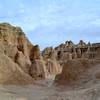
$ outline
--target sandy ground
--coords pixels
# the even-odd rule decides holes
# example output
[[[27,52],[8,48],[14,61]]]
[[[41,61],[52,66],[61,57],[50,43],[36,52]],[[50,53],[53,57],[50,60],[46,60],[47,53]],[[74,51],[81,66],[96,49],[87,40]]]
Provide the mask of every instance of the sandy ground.
[[[27,86],[0,86],[0,100],[100,100],[100,84],[97,84],[89,88],[79,89],[75,89],[67,90],[61,87],[57,88],[53,86],[47,86],[43,84],[39,85],[41,86],[37,85],[31,86],[33,85]]]
[[[13,86],[9,85],[9,86],[0,85],[0,100],[100,100],[100,80],[90,81],[83,87],[82,86],[78,88],[69,89],[65,87],[56,87],[53,85],[53,81],[54,77],[52,79],[52,77],[46,80],[40,81],[38,81],[36,83],[36,85],[24,86]],[[95,73],[95,72],[100,70],[100,65],[95,67],[95,70],[93,69],[90,70],[90,73]]]

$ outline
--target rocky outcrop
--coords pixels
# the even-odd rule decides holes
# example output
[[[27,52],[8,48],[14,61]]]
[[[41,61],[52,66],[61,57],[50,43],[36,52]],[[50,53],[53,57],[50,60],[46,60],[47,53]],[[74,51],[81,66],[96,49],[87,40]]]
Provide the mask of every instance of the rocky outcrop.
[[[73,61],[74,59],[78,60],[79,59],[85,58],[92,59],[100,59],[100,43],[92,44],[89,43],[87,44],[81,40],[79,43],[80,44],[75,45],[72,41],[66,41],[66,43],[64,44],[62,44],[55,48],[52,48],[52,47],[44,49],[42,53],[41,52],[38,45],[32,45],[30,41],[29,41],[20,27],[16,27],[11,25],[7,23],[3,23],[1,24],[0,25],[0,67],[0,83],[9,84],[31,84],[33,81],[33,79],[43,79],[49,76],[50,75],[55,75],[61,73],[61,71],[64,73],[64,76],[61,74],[61,79],[66,76],[66,80],[71,81],[75,79],[76,80],[78,80],[78,74],[83,73],[84,71],[84,67],[85,67],[83,63],[78,61]],[[69,71],[72,70],[73,75],[69,72],[67,72],[66,67],[63,68],[63,72],[62,69],[63,66],[68,66]],[[77,67],[75,67],[79,65],[80,66],[77,70]],[[68,79],[67,80],[69,74],[70,78]],[[73,65],[70,67],[71,63]],[[77,76],[74,78],[75,74]],[[68,60],[70,60],[69,62],[68,64]]]
[[[51,47],[44,49],[43,53],[42,51],[43,58],[45,62],[45,64],[47,71],[47,75],[55,75],[61,72],[62,67],[60,65],[56,58],[57,52]]]
[[[32,79],[30,75],[26,74],[17,64],[13,62],[13,60],[8,57],[8,56],[1,53],[0,54],[0,84],[6,84],[6,85],[10,84],[11,86],[11,84],[20,85],[33,84],[34,80]]]
[[[19,66],[24,72],[29,74],[30,69],[31,65],[31,61],[20,51],[18,51],[15,56],[15,64],[16,62]]]
[[[37,80],[38,79],[45,79],[47,76],[47,72],[46,67],[43,60],[37,59],[36,60],[35,59],[33,63],[32,61],[31,69],[30,70],[30,74],[33,78]]]
[[[46,68],[49,76],[50,75],[55,75],[60,73],[62,68],[61,67],[59,63],[60,62],[55,61],[57,60],[47,59],[45,62]]]
[[[39,74],[40,75],[42,74],[44,75],[40,77],[43,78],[44,78],[45,74],[45,68],[43,64],[42,64],[40,52],[39,47],[38,45],[35,46],[31,44],[31,43],[27,38],[24,33],[19,27],[15,27],[7,23],[3,23],[1,24],[0,25],[0,53],[3,55],[0,55],[0,57],[2,57],[0,61],[1,61],[1,63],[0,68],[3,70],[0,70],[1,76],[0,76],[1,78],[0,83],[10,84],[11,83],[18,84],[23,83],[25,84],[32,83],[33,78],[37,79]],[[34,63],[32,62],[37,61]],[[34,71],[32,70],[33,68],[34,70]],[[8,72],[5,71],[8,70]],[[4,65],[4,70],[3,68]],[[16,73],[15,75],[13,74]],[[2,59],[3,57],[3,61]],[[38,62],[37,60],[38,58]],[[14,68],[14,72],[13,70]],[[4,77],[4,81],[3,79]],[[7,75],[8,74],[10,75]]]
[[[87,71],[90,67],[89,61],[85,59],[81,59],[79,60],[69,60],[63,64],[65,65],[63,67],[62,73],[56,76],[56,79],[55,79],[58,84],[63,85],[69,86],[70,85],[76,85],[74,84],[78,81],[81,81],[86,78],[87,74],[86,71],[87,73]]]
[[[38,45],[36,45],[35,47],[34,45],[31,49],[30,54],[30,60],[33,61],[35,60],[33,59],[41,59],[41,57],[40,50]]]
[[[28,49],[28,44],[32,45],[28,40],[25,35],[21,29],[22,28],[16,27],[14,27],[9,24],[5,23],[1,23],[3,24],[0,24],[0,43],[3,49],[0,50],[6,54],[6,55],[10,56],[12,52],[13,55],[11,56],[15,56],[15,55],[17,51],[21,51],[24,55],[28,57],[29,54]],[[11,49],[12,51],[13,52],[10,51]]]
[[[44,60],[49,59],[56,59],[56,52],[52,47],[48,47],[44,49],[42,53]]]
[[[80,42],[76,45],[71,41],[66,41],[65,44],[62,44],[55,48],[55,50],[57,53],[56,57],[58,61],[59,59],[60,62],[73,59],[85,58],[92,59],[100,59],[100,53],[99,55],[98,51],[100,48],[100,47],[99,43],[94,44],[88,43],[87,45],[84,41],[80,40]]]
[[[37,45],[33,47],[32,48],[30,52],[30,58],[32,65],[31,63],[30,74],[34,79],[45,79],[47,77],[47,73],[45,63],[43,59],[41,53],[40,55],[40,50],[38,45]]]
[[[87,46],[86,45],[86,43],[82,40],[81,39],[77,45],[79,48]]]
[[[96,60],[82,59],[76,59],[72,60],[68,60],[67,62],[63,63],[63,68],[61,74],[56,75],[55,80],[56,85],[58,86],[60,85],[68,87],[66,88],[72,88],[70,89],[75,88],[85,87],[87,86],[89,87],[90,85],[95,83],[100,82],[100,70],[99,72],[100,68],[100,60]]]
[[[62,44],[58,46],[55,48],[49,47],[45,49],[44,50],[42,53],[44,59],[46,63],[46,67],[47,67],[49,73],[59,72],[58,70],[60,70],[61,73],[61,70],[63,66],[68,60],[71,60],[78,59],[76,60],[81,59],[90,59],[88,60],[96,59],[100,59],[100,54],[99,52],[100,48],[100,44],[99,46],[96,42],[96,44],[92,44],[90,43],[86,44],[84,41],[80,40],[78,44],[75,45],[72,41],[66,41],[65,44]],[[60,67],[61,65],[62,67]],[[54,72],[53,70],[54,68]]]

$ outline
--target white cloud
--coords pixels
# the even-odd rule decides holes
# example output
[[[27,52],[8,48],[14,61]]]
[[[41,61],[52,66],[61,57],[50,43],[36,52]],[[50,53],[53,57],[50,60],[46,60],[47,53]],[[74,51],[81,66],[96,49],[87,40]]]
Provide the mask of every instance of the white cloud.
[[[100,27],[100,17],[99,19],[94,20],[90,23],[92,24]]]

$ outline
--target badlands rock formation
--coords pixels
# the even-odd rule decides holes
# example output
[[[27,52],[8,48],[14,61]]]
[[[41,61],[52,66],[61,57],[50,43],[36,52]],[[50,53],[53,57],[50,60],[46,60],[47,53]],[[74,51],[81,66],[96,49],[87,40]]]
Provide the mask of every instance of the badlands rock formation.
[[[56,76],[56,78],[59,84],[63,84],[70,85],[78,81],[79,80],[83,80],[81,79],[86,78],[82,75],[87,73],[85,72],[89,69],[90,65],[88,60],[84,59],[80,59],[78,60],[68,60],[68,61],[64,63],[62,73],[61,74]]]
[[[34,76],[36,76],[37,79],[40,74],[42,79],[43,76],[45,71],[44,71],[45,69],[42,62],[41,61],[40,51],[38,46],[33,46],[27,38],[24,33],[19,27],[15,27],[7,23],[4,23],[0,24],[0,83],[7,84],[32,84]],[[33,75],[35,74],[34,72],[36,72],[38,73],[38,77],[37,75]],[[33,70],[34,68],[34,71]]]
[[[58,74],[55,79],[56,81],[56,83],[68,85],[68,84],[70,85],[74,84],[74,85],[79,81],[81,81],[77,84],[82,83],[82,81],[86,81],[88,78],[92,78],[92,72],[90,76],[88,76],[88,70],[92,69],[93,66],[95,66],[100,63],[100,44],[98,43],[91,44],[91,43],[86,44],[84,41],[80,40],[78,44],[75,44],[71,41],[66,41],[65,44],[62,44],[55,48],[49,47],[45,49],[44,50],[42,53],[44,59],[46,63],[46,66],[48,70],[48,72],[52,74],[53,73],[57,72],[56,75],[58,72],[62,74]],[[97,73],[97,77],[99,77],[99,73]],[[62,69],[62,73],[61,71]],[[55,66],[57,67],[54,67]]]
[[[42,53],[43,59],[44,59],[47,71],[47,73],[51,75],[55,75],[61,72],[61,68],[62,69],[59,63],[56,58],[56,51],[51,47],[49,47],[45,49],[44,50]]]
[[[100,59],[100,53],[98,52],[100,49],[100,44],[99,43],[93,44],[87,43],[89,44],[87,44],[81,40],[80,40],[79,44],[75,45],[72,41],[66,41],[65,44],[62,44],[55,48],[55,50],[57,53],[57,58],[56,56],[57,60],[59,60],[60,61],[76,59],[77,57],[77,59],[80,58],[97,59]]]
[[[27,74],[18,66],[19,65],[14,62],[12,62],[14,61],[7,56],[7,55],[0,53],[0,84],[6,84],[6,85],[10,84],[11,86],[11,84],[20,85],[33,84],[33,80],[30,76],[30,75]]]
[[[99,43],[93,44],[87,43],[89,44],[87,44],[81,40],[78,45],[73,44],[73,42],[72,41],[68,41],[64,44],[62,44],[59,46],[55,48],[55,50],[57,53],[57,57],[56,57],[61,65],[62,65],[63,68],[61,74],[59,74],[57,75],[55,81],[56,79],[56,83],[66,85],[66,86],[79,84],[83,84],[84,82],[87,83],[89,79],[90,80],[94,80],[97,75],[98,78],[100,74],[99,74],[100,72],[98,72],[96,67],[94,66],[98,66],[99,69],[100,65],[100,45]],[[93,72],[94,69],[95,72]],[[92,71],[90,71],[91,69]]]
[[[62,44],[55,48],[50,47],[45,49],[44,49],[42,53],[41,52],[38,45],[33,46],[29,40],[28,40],[23,31],[19,27],[15,27],[7,23],[4,23],[0,24],[0,83],[3,84],[32,84],[35,78],[36,79],[44,79],[51,75],[54,75],[59,74],[56,78],[56,82],[66,84],[73,84],[73,83],[78,81],[79,80],[83,80],[85,74],[90,68],[91,64],[89,63],[94,63],[91,65],[98,64],[96,63],[100,61],[100,43],[95,43],[93,44],[89,43],[87,44],[81,40],[79,43],[80,44],[75,45],[72,41],[67,41],[63,44]],[[94,74],[95,75],[98,79],[100,75],[99,72]],[[92,74],[89,76],[93,76]],[[61,72],[62,70],[62,74]]]

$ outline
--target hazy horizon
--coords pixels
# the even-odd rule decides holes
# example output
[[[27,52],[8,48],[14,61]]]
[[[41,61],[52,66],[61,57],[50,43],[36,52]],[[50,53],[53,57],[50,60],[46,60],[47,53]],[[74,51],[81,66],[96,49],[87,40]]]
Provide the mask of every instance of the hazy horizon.
[[[5,22],[7,22],[13,25],[20,26],[23,30],[29,39],[33,44],[38,44],[40,47],[42,49],[46,47],[52,46],[56,46],[68,40],[72,40],[74,43],[78,43],[80,41],[78,40],[83,40],[86,42],[100,42],[100,1],[98,0],[83,0],[85,1],[79,0],[35,0],[14,0],[10,2],[7,0],[0,0],[0,23]]]

